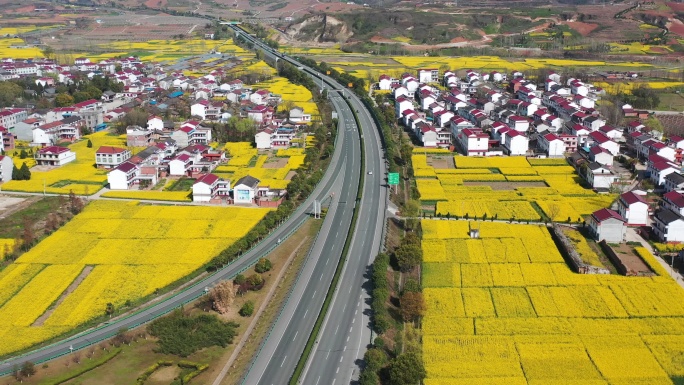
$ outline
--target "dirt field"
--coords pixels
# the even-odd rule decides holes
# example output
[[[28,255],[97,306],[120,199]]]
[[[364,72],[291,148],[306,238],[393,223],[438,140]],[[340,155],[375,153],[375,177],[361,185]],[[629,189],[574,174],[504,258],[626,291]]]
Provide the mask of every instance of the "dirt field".
[[[599,26],[598,24],[579,22],[565,22],[569,27],[575,30],[583,36],[587,36]]]

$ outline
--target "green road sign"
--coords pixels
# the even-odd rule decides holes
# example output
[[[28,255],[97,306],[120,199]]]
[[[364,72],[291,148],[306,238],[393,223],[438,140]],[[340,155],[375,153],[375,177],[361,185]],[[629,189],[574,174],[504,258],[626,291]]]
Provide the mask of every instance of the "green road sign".
[[[399,183],[399,173],[388,173],[388,181],[389,185],[398,185]]]

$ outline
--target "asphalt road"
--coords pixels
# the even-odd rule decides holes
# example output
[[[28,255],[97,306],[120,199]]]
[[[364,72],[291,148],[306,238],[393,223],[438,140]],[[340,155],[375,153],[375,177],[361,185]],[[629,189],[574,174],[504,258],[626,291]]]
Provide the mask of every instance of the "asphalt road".
[[[382,235],[385,218],[387,191],[385,184],[386,167],[382,155],[381,141],[377,129],[373,128],[372,120],[363,106],[355,106],[359,112],[359,119],[363,128],[366,168],[372,175],[366,174],[357,227],[354,232],[346,266],[312,354],[300,379],[301,384],[347,384],[358,379],[361,361],[368,346],[371,342],[369,268],[382,245]]]
[[[366,172],[358,219],[342,275],[312,353],[299,382],[306,384],[347,384],[358,378],[362,358],[371,340],[368,274],[369,266],[381,248],[387,198],[386,179],[386,169],[379,133],[369,113],[359,99],[349,91],[341,91],[357,113],[364,137],[365,167]],[[346,234],[347,226],[341,228],[337,226],[332,230],[324,224],[311,256],[270,334],[253,363],[242,384],[286,384],[290,378],[305,346],[323,302],[334,271],[330,259],[334,258],[336,263],[344,243],[344,238],[339,236],[341,230]],[[346,104],[341,105],[339,96],[332,99],[347,135],[357,129],[352,112]],[[360,164],[349,163],[349,159],[355,159],[353,148],[346,158],[342,196],[349,196],[357,185],[349,186],[350,173],[358,173]],[[345,89],[342,85],[286,57],[279,56],[281,60],[288,60],[310,74],[318,77],[334,89]],[[348,223],[345,214],[337,211],[331,223]],[[260,42],[248,37],[255,44],[269,50]],[[345,143],[345,153],[351,150]],[[340,208],[351,211],[350,206]]]
[[[121,329],[130,329],[148,322],[200,297],[205,294],[205,290],[222,280],[229,279],[253,265],[260,258],[266,255],[278,245],[278,239],[283,239],[290,235],[308,218],[311,211],[314,199],[320,200],[329,196],[334,183],[339,183],[338,179],[344,163],[341,158],[346,145],[344,132],[338,136],[332,161],[325,175],[308,199],[296,210],[294,214],[270,235],[248,252],[216,273],[177,294],[155,304],[127,317],[115,320],[110,323],[58,342],[44,348],[0,362],[0,375],[7,374],[11,372],[14,365],[20,365],[25,362],[41,363],[69,353],[73,350],[81,349],[97,343],[113,336]],[[340,212],[352,212],[349,210],[340,210]]]
[[[338,96],[333,96],[331,100],[342,118],[338,132],[345,137],[342,157],[339,162],[344,165],[337,175],[338,182],[335,186],[335,194],[322,228],[313,246],[306,262],[289,297],[278,318],[244,380],[242,384],[287,384],[299,360],[327,294],[350,228],[360,176],[360,141],[355,122],[347,104]]]

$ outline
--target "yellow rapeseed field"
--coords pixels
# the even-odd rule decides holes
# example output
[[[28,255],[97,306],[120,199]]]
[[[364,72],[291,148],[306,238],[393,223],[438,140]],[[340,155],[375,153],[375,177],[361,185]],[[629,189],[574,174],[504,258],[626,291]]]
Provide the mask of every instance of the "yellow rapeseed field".
[[[580,179],[572,168],[563,160],[528,160],[524,157],[472,157],[458,156],[454,157],[455,169],[436,169],[428,163],[428,153],[423,154],[415,150],[412,160],[417,187],[423,205],[435,205],[435,214],[463,217],[467,215],[471,218],[487,216],[487,218],[528,220],[533,221],[547,220],[581,222],[584,216],[609,205],[616,196],[609,194],[598,194],[579,185]],[[432,156],[442,156],[439,152]]]
[[[304,109],[304,113],[314,116],[319,114],[316,104],[313,101],[313,97],[310,91],[305,87],[300,85],[296,85],[290,82],[285,78],[279,77],[275,77],[270,80],[264,82],[258,83],[253,86],[256,89],[266,89],[275,94],[281,95],[283,101],[288,101],[293,102],[295,106],[298,106]]]
[[[610,275],[582,275],[573,273],[564,261],[545,226],[521,225],[493,222],[423,220],[423,263],[422,280],[427,309],[423,322],[423,359],[428,375],[426,385],[459,384],[508,384],[531,385],[564,384],[674,384],[670,378],[684,374],[684,305],[682,290],[644,247],[636,250],[658,275],[653,277],[629,277]],[[468,239],[468,228],[479,228],[481,239]]]
[[[199,268],[217,254],[243,236],[262,219],[269,209],[227,207],[153,206],[130,202],[97,200],[89,204],[84,211],[0,272],[0,355],[11,353],[63,333],[104,314],[108,302],[119,308],[128,301],[135,301],[165,287]],[[85,279],[39,324],[35,323],[79,275],[84,275]]]

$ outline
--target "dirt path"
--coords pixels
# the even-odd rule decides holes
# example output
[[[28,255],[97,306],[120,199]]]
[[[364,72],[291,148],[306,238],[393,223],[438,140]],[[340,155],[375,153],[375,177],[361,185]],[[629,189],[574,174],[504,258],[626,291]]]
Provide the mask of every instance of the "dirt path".
[[[38,326],[42,326],[43,324],[50,316],[54,311],[66,298],[70,294],[81,284],[94,268],[94,266],[86,266],[76,279],[71,283],[68,287],[60,296],[56,302],[31,325],[32,327]]]

